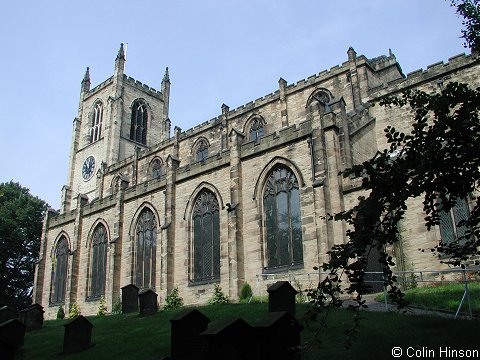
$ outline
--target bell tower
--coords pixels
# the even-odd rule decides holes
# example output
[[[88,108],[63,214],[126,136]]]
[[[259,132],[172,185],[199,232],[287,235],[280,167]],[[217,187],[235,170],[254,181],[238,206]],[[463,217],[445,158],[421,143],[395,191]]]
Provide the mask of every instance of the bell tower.
[[[86,69],[81,85],[79,105],[77,116],[74,120],[67,183],[62,190],[62,203],[61,212],[69,212],[76,203],[74,199],[81,195],[86,196],[90,202],[109,192],[107,188],[111,185],[95,180],[103,173],[108,172],[109,167],[120,161],[133,157],[136,149],[148,148],[170,137],[170,121],[168,117],[170,90],[170,80],[167,68],[161,83],[161,91],[156,90],[124,74],[126,57],[123,44],[121,44],[115,60],[114,75],[91,89],[90,68]],[[129,174],[121,174],[124,178],[128,178]]]

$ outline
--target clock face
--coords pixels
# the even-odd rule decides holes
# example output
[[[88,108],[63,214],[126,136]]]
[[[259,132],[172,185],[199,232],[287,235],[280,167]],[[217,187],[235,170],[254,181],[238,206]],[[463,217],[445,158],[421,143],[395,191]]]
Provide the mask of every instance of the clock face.
[[[82,175],[84,179],[84,180],[88,180],[93,176],[95,167],[95,160],[93,156],[89,156],[84,162],[83,164],[82,171]]]

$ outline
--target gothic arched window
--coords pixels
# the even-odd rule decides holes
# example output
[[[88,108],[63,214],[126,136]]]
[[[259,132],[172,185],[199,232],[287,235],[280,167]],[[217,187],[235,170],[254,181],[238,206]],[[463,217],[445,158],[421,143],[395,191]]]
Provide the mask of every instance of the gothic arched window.
[[[161,159],[157,158],[153,160],[150,165],[150,176],[153,180],[153,178],[157,178],[163,175],[163,171]]]
[[[263,196],[266,232],[266,256],[267,268],[274,268],[286,266],[299,265],[303,263],[302,231],[301,226],[299,185],[295,176],[286,166],[278,165],[272,169],[267,179]]]
[[[151,210],[146,208],[141,213],[139,217],[135,228],[136,244],[135,267],[135,279],[134,284],[140,288],[155,288],[156,254],[156,244],[157,226],[155,216]]]
[[[103,112],[103,105],[101,101],[98,101],[95,105],[93,111],[91,125],[90,133],[90,137],[91,143],[98,141],[101,137],[102,126]]]
[[[132,106],[131,124],[130,135],[130,139],[139,143],[146,145],[148,116],[146,104],[140,100],[136,100]]]
[[[220,235],[219,212],[219,205],[215,196],[211,191],[203,190],[199,195],[194,203],[192,219],[193,225],[193,257],[192,262],[193,266],[192,270],[191,281],[196,282],[216,280],[220,278]]]
[[[311,96],[309,100],[307,105],[310,112],[318,111],[321,107],[326,111],[327,111],[331,110],[327,104],[331,101],[331,97],[330,96],[327,92],[326,90],[316,90]]]
[[[443,210],[439,212],[440,218],[440,229],[442,244],[447,245],[452,243],[460,239],[460,243],[465,240],[465,235],[467,231],[467,227],[465,225],[459,226],[460,221],[466,221],[469,217],[469,210],[467,201],[463,198],[458,198],[455,203],[453,207],[448,211]]]
[[[206,141],[202,139],[203,140],[200,140],[196,148],[196,160],[199,161],[205,161],[208,156],[208,145]]]
[[[91,247],[90,272],[90,280],[89,297],[93,298],[97,298],[105,294],[106,267],[107,257],[107,232],[105,226],[102,224],[98,224],[93,233]]]
[[[265,133],[264,129],[264,125],[261,119],[258,118],[254,118],[250,125],[249,136],[249,141],[252,141],[259,142],[260,138],[263,137]]]
[[[67,277],[68,263],[69,249],[68,242],[65,236],[62,236],[57,242],[53,258],[52,280],[51,303],[54,304],[62,303],[65,301],[66,289]]]

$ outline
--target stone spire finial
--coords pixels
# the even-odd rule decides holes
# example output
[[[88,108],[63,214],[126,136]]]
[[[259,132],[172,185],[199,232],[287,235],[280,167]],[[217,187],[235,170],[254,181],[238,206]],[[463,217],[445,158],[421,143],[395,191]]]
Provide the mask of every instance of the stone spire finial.
[[[165,82],[170,82],[169,71],[168,67],[166,67],[165,73],[162,81]]]
[[[348,51],[347,52],[349,61],[350,60],[354,60],[356,57],[356,53],[353,47],[349,47]]]
[[[125,59],[124,45],[125,44],[121,43],[120,48],[117,55],[116,60],[121,59]]]
[[[81,81],[82,87],[82,91],[89,91],[90,89],[90,84],[91,84],[89,71],[89,67],[87,67],[82,82]]]

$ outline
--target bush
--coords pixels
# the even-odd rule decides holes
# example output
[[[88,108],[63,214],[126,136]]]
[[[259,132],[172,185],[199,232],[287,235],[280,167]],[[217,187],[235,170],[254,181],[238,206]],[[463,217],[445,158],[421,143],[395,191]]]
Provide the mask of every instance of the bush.
[[[68,315],[67,314],[67,319],[72,319],[80,315],[81,313],[79,308],[77,304],[76,303],[72,303],[74,304],[71,304]]]
[[[105,316],[107,311],[106,302],[104,297],[102,296],[100,299],[99,307],[97,312],[97,316]]]
[[[170,294],[167,295],[166,300],[165,298],[166,303],[164,307],[164,310],[171,310],[179,308],[183,306],[183,301],[182,297],[179,296],[179,293],[178,286],[175,286],[172,290]]]
[[[213,296],[209,299],[208,303],[211,305],[223,304],[227,304],[229,302],[229,298],[224,294],[219,284],[215,284]]]
[[[117,315],[122,314],[122,303],[120,297],[118,297],[113,305],[112,310],[112,314],[113,314]]]
[[[252,290],[251,286],[247,283],[249,282],[245,282],[242,287],[240,293],[240,300],[246,300],[248,301],[251,297],[253,293]]]
[[[57,312],[56,318],[59,319],[64,319],[65,317],[65,312],[63,308],[63,306],[60,306]]]

